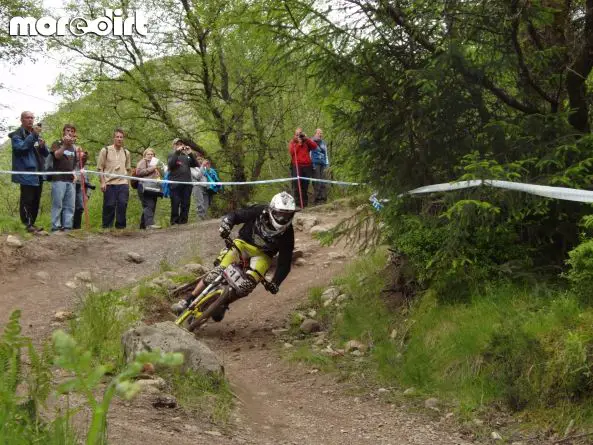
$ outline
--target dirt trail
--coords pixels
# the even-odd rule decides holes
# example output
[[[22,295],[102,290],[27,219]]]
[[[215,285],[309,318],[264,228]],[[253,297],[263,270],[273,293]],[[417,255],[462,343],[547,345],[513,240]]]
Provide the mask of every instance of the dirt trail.
[[[280,344],[271,331],[284,326],[288,315],[306,296],[306,291],[310,286],[325,285],[344,269],[345,259],[329,263],[328,253],[344,251],[341,247],[322,248],[306,232],[297,232],[297,245],[305,247],[307,265],[294,267],[278,295],[272,296],[261,289],[234,304],[222,323],[207,325],[199,335],[220,355],[238,400],[231,430],[222,433],[214,426],[181,410],[155,410],[145,395],[129,403],[116,401],[109,416],[110,443],[136,445],[159,442],[163,444],[371,444],[469,444],[451,429],[443,417],[436,421],[400,410],[368,395],[355,397],[346,393],[344,385],[331,376],[315,373],[305,366],[291,364],[281,358]],[[3,289],[0,310],[4,315],[17,308],[23,309],[24,332],[38,340],[46,337],[54,328],[50,318],[59,309],[73,308],[84,292],[65,286],[79,270],[90,270],[97,286],[102,289],[130,284],[158,270],[162,259],[174,264],[199,254],[207,266],[223,245],[217,235],[218,221],[214,220],[196,225],[154,232],[113,235],[94,235],[81,240],[59,235],[30,241],[16,254],[3,246],[0,261],[0,283]],[[125,261],[125,254],[131,250],[145,257],[145,263],[136,264]],[[318,214],[322,223],[336,222],[337,214]],[[49,279],[42,280],[34,275],[41,270],[49,273]]]

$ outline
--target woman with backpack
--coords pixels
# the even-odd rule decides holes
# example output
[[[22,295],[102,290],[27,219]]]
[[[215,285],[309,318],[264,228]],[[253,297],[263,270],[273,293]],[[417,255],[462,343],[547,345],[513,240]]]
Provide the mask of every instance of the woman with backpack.
[[[162,194],[160,186],[158,182],[146,181],[138,181],[138,185],[137,189],[139,198],[143,208],[140,224],[140,229],[160,229],[161,226],[154,224],[154,218],[158,197]],[[136,177],[140,178],[156,180],[160,178],[160,173],[158,169],[158,161],[152,148],[148,148],[143,153],[143,159],[139,161],[136,167]]]

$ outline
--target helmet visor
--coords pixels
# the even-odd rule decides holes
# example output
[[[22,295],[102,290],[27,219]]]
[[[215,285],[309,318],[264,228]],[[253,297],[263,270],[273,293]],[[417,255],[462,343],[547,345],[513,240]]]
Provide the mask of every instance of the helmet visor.
[[[284,225],[289,223],[292,219],[294,215],[294,211],[279,210],[273,209],[272,211],[271,209],[271,214],[275,221],[279,224]]]

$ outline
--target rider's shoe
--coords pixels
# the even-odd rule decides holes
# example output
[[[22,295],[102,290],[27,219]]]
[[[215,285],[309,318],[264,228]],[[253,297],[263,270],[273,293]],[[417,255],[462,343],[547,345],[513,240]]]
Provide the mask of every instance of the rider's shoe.
[[[174,313],[178,315],[182,313],[188,306],[188,302],[185,299],[181,299],[180,301],[174,304],[170,307],[170,310]]]
[[[222,321],[224,317],[226,312],[229,308],[227,304],[223,306],[218,308],[217,309],[211,316],[212,320],[216,322],[218,322]]]

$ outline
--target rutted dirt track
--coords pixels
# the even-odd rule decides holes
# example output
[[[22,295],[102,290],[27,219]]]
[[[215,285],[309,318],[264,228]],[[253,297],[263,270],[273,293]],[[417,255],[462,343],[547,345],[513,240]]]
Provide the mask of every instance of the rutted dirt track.
[[[329,251],[342,251],[340,247],[322,248],[306,232],[297,232],[298,243],[308,253],[306,266],[294,266],[278,295],[273,296],[258,288],[250,297],[236,302],[222,323],[207,325],[199,335],[220,355],[238,400],[230,431],[223,431],[180,410],[154,409],[144,395],[129,403],[116,402],[109,416],[110,444],[271,444],[469,444],[452,431],[443,415],[431,420],[424,416],[411,414],[366,394],[356,396],[347,394],[344,385],[330,375],[321,375],[304,366],[291,364],[281,358],[280,346],[271,329],[284,327],[288,315],[306,296],[306,291],[310,286],[325,285],[344,269],[344,261],[336,261],[324,268]],[[175,264],[198,254],[208,266],[223,245],[217,234],[218,220],[213,220],[197,225],[152,232],[111,235],[95,235],[82,240],[60,235],[30,240],[16,255],[13,249],[2,247],[0,262],[2,293],[0,307],[5,319],[13,309],[22,308],[24,332],[37,340],[45,338],[53,329],[51,317],[57,310],[73,308],[84,292],[65,286],[79,270],[91,270],[96,285],[102,289],[115,288],[133,283],[158,270],[162,260]],[[125,254],[131,250],[145,257],[145,263],[136,264],[125,261]],[[335,221],[337,217],[319,213],[322,223]],[[48,272],[49,278],[40,278],[34,274],[41,271]]]

